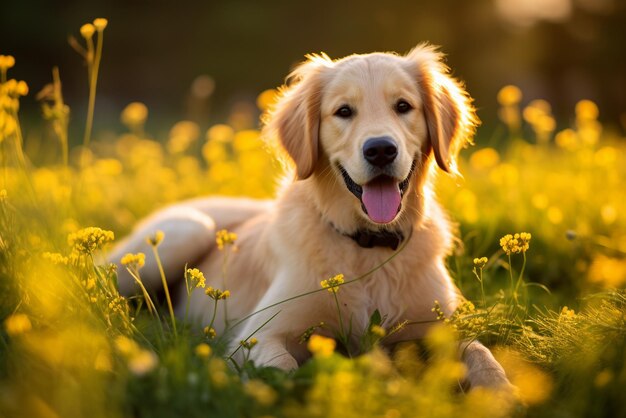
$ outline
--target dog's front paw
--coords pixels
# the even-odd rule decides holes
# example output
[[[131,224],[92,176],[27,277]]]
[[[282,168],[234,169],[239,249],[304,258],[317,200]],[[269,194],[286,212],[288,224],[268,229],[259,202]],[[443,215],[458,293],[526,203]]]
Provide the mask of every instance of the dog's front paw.
[[[464,361],[467,367],[466,380],[471,389],[484,388],[497,391],[509,395],[513,399],[517,392],[517,388],[510,383],[503,368],[488,349],[478,342],[475,341],[468,344],[464,349]]]

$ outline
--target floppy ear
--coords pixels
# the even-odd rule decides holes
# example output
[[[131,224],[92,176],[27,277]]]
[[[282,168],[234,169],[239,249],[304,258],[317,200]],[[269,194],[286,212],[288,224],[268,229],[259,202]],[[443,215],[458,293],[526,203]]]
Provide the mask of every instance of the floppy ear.
[[[285,150],[296,164],[297,175],[299,179],[306,179],[313,173],[318,157],[321,89],[322,85],[321,76],[322,70],[333,63],[325,56],[307,56],[308,60],[301,64],[289,75],[290,86],[282,88],[281,95],[268,118],[265,129],[269,133],[277,136]]]
[[[439,53],[435,47],[425,44],[420,44],[406,56],[416,74],[419,89],[422,96],[423,104],[430,144],[439,167],[446,172],[458,173],[456,165],[456,159],[459,149],[467,143],[472,143],[472,138],[479,121],[471,104],[472,100],[461,83],[450,76],[449,69],[443,62],[443,54]]]

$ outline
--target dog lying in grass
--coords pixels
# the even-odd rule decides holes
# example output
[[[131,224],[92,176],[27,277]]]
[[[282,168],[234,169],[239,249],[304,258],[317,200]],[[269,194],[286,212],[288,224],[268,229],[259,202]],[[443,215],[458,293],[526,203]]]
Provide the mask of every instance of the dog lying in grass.
[[[295,164],[295,180],[283,189],[276,201],[227,198],[204,198],[181,203],[161,210],[141,223],[132,235],[116,247],[112,259],[118,263],[124,253],[137,252],[151,253],[145,238],[162,229],[166,238],[159,249],[169,286],[184,289],[183,271],[187,263],[203,272],[210,286],[230,289],[227,310],[219,309],[215,323],[219,335],[225,326],[262,309],[232,330],[234,345],[253,336],[259,341],[249,357],[259,365],[274,366],[287,370],[296,368],[311,355],[298,340],[306,329],[323,321],[327,325],[316,332],[330,336],[341,330],[349,350],[353,350],[374,311],[380,310],[388,327],[406,320],[413,322],[382,340],[385,345],[421,338],[436,319],[432,309],[437,300],[444,314],[449,316],[462,300],[443,263],[453,241],[449,220],[436,200],[431,187],[438,169],[455,174],[455,158],[460,147],[472,138],[477,121],[471,101],[461,84],[451,77],[435,47],[419,45],[405,56],[386,53],[355,55],[334,61],[323,55],[312,55],[291,74],[289,86],[284,87],[263,131],[267,136],[276,137]],[[510,387],[504,372],[487,348],[477,341],[460,343],[460,354],[467,367],[467,380],[471,386]],[[214,302],[201,291],[191,296],[190,315],[205,325],[212,319]],[[238,252],[229,257],[225,266],[223,254],[216,250],[215,233],[224,228],[236,233]],[[154,258],[148,257],[141,276],[147,289],[159,288],[161,277]],[[134,294],[138,289],[132,278],[120,267],[119,284],[122,294]],[[180,313],[185,311],[186,291],[175,304]],[[225,267],[228,273],[226,284],[219,280]],[[324,279],[337,278],[323,283],[334,294],[330,295],[320,284]]]

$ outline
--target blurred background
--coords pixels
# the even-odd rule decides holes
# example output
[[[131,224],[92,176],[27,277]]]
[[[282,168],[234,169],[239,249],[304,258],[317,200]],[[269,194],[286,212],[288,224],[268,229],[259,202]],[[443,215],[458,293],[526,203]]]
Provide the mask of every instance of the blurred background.
[[[497,121],[497,91],[506,84],[517,84],[524,93],[522,104],[541,97],[553,105],[552,112],[559,124],[570,125],[576,101],[591,98],[600,108],[600,120],[606,128],[623,132],[626,120],[626,2],[619,0],[521,0],[429,1],[415,0],[342,2],[319,0],[314,3],[279,0],[262,2],[253,0],[203,1],[130,0],[62,1],[29,0],[3,2],[0,18],[0,53],[13,55],[18,62],[11,75],[27,81],[32,93],[22,101],[21,118],[30,122],[26,138],[37,135],[37,127],[44,128],[35,94],[52,79],[51,68],[59,65],[66,102],[71,106],[70,139],[81,140],[88,90],[84,60],[67,43],[71,35],[80,40],[79,26],[98,17],[108,17],[96,108],[95,133],[122,127],[118,115],[127,103],[141,100],[150,110],[147,130],[159,136],[176,120],[189,119],[205,128],[234,114],[243,115],[237,124],[256,126],[258,114],[254,102],[260,91],[279,86],[292,67],[307,53],[324,51],[335,59],[355,52],[394,51],[405,53],[422,40],[441,45],[456,76],[466,82],[484,125],[478,136],[487,136]]]

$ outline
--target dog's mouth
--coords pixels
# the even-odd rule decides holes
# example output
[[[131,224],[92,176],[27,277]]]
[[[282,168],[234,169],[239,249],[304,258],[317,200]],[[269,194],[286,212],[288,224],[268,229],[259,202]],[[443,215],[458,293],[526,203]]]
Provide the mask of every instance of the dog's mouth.
[[[363,185],[357,184],[340,164],[337,164],[348,190],[359,199],[363,211],[374,223],[385,224],[394,220],[400,211],[402,206],[402,199],[409,185],[410,180],[416,165],[416,160],[414,160],[409,173],[405,179],[401,181],[393,177],[386,175],[380,175]]]

